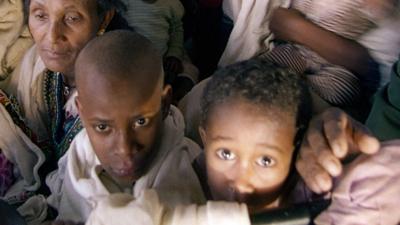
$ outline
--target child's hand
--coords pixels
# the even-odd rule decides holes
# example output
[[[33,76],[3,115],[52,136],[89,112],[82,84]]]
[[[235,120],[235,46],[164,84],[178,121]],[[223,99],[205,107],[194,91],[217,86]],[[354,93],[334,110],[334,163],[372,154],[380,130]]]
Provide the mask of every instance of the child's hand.
[[[172,73],[176,75],[183,72],[183,66],[181,60],[176,57],[172,56],[169,56],[164,59],[164,68],[167,72]]]
[[[370,134],[369,130],[363,125],[349,116],[338,108],[330,108],[320,115],[311,121],[306,135],[303,141],[296,164],[296,168],[308,187],[313,191],[317,193],[321,193],[329,191],[332,187],[332,178],[341,174],[342,170],[342,164],[340,160],[352,155],[360,153],[373,154],[379,150],[380,144],[378,140]]]

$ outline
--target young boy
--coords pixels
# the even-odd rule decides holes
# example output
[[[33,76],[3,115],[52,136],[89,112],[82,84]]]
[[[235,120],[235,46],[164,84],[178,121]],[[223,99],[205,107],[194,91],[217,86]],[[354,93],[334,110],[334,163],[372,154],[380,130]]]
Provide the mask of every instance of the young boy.
[[[125,31],[117,31],[107,33],[93,40],[81,51],[75,67],[78,95],[76,102],[85,129],[76,136],[66,156],[60,162],[58,176],[65,182],[51,184],[52,195],[47,201],[58,210],[58,218],[64,220],[85,221],[88,215],[99,199],[112,193],[125,192],[137,196],[143,189],[152,188],[158,191],[161,201],[166,204],[202,202],[204,198],[195,174],[191,167],[191,161],[199,154],[199,147],[183,136],[184,125],[182,116],[176,108],[170,107],[170,86],[163,84],[162,58],[148,40],[136,33]]]

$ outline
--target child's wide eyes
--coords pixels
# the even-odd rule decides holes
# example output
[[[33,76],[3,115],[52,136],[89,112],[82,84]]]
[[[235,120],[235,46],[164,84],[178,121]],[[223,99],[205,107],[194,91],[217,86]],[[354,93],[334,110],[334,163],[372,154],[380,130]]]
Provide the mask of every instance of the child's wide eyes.
[[[235,154],[230,151],[231,150],[223,149],[219,149],[216,153],[219,158],[223,160],[234,160],[236,158]]]
[[[149,119],[147,118],[140,118],[136,120],[134,126],[137,127],[141,127],[145,126],[149,123]]]
[[[275,160],[269,157],[265,156],[262,157],[258,158],[256,161],[257,164],[262,167],[270,167],[276,164]]]
[[[109,128],[109,126],[105,124],[99,124],[95,126],[95,130],[98,132],[106,132]]]

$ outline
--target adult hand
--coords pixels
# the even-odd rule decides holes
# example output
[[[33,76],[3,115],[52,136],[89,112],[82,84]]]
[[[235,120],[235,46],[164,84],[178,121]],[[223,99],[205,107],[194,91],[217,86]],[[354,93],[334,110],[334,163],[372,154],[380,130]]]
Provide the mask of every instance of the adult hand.
[[[176,57],[172,56],[169,56],[164,59],[164,68],[167,72],[171,73],[176,74],[182,73],[183,69],[183,66],[181,60]]]
[[[378,140],[372,136],[368,129],[362,124],[349,116],[338,108],[328,108],[325,112],[313,119],[310,123],[309,128],[304,138],[296,164],[296,168],[308,187],[316,193],[323,193],[329,191],[332,187],[332,178],[341,174],[342,170],[342,164],[341,160],[352,155],[361,153],[370,154],[374,154],[379,150],[380,144]]]

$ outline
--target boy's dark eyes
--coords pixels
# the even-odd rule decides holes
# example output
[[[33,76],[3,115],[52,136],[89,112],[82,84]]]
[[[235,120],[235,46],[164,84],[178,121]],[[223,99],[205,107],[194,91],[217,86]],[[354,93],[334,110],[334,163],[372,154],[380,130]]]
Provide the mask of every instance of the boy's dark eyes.
[[[140,118],[136,120],[134,126],[137,127],[142,127],[148,125],[150,121],[148,118]]]
[[[236,155],[229,150],[225,149],[218,149],[216,153],[219,158],[223,160],[234,160],[236,157]]]
[[[271,167],[276,164],[276,161],[270,157],[266,156],[263,156],[261,157],[256,160],[257,165],[258,165],[262,167]]]
[[[95,130],[98,132],[104,132],[108,131],[109,127],[108,125],[104,124],[97,124],[99,125],[95,125]]]

